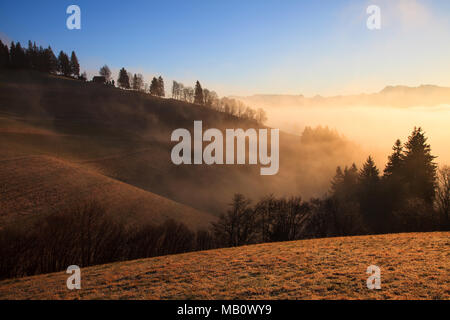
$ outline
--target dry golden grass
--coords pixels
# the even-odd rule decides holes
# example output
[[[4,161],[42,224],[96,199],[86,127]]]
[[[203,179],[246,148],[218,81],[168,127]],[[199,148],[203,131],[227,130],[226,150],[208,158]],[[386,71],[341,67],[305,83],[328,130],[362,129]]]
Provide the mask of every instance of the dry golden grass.
[[[65,211],[84,201],[96,199],[112,214],[121,218],[126,223],[148,223],[161,224],[169,218],[183,222],[192,229],[207,228],[215,218],[210,215],[141,189],[102,175],[81,165],[47,156],[31,156],[0,160],[0,227],[12,223],[17,223],[18,217],[35,217],[57,211]]]
[[[82,269],[82,290],[70,292],[66,287],[67,274],[63,272],[19,279],[0,281],[0,299],[446,299],[450,299],[450,232],[436,232],[333,238],[256,245],[168,256],[96,266]],[[381,268],[381,290],[368,290],[366,284],[366,268],[373,264]]]

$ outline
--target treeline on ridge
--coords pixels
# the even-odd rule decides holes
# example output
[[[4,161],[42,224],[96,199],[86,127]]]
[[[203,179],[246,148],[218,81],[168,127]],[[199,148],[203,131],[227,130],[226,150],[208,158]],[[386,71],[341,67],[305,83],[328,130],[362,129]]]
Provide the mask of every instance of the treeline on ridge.
[[[28,48],[23,48],[19,41],[18,43],[11,42],[9,47],[0,41],[0,69],[32,69],[52,74],[56,74],[84,81],[88,81],[86,72],[80,73],[80,65],[75,51],[72,51],[70,57],[63,51],[56,57],[51,47],[44,48],[31,41],[28,42]],[[203,88],[199,81],[196,81],[195,88],[189,86],[185,86],[179,82],[173,80],[171,94],[171,98],[189,103],[200,105],[240,118],[257,122],[263,124],[267,119],[265,111],[261,108],[254,109],[246,105],[238,100],[225,97],[219,98],[218,94],[214,91]],[[126,90],[132,90],[149,94],[158,97],[166,97],[164,81],[162,76],[152,78],[150,85],[146,84],[143,75],[138,73],[133,74],[129,72],[124,67],[119,70],[117,82],[117,87]],[[99,73],[102,83],[109,86],[115,87],[116,83],[112,78],[112,73],[109,66],[105,65],[100,68]],[[98,77],[94,77],[93,81],[98,83]]]
[[[72,77],[82,79],[87,79],[80,74],[80,66],[76,54],[73,50],[70,57],[64,52],[60,51],[57,59],[51,47],[44,48],[41,46],[38,47],[35,42],[33,44],[30,40],[26,49],[21,46],[20,42],[15,43],[11,42],[10,47],[4,44],[0,40],[0,69],[10,68],[11,69],[34,69],[43,72],[63,75],[67,77]]]

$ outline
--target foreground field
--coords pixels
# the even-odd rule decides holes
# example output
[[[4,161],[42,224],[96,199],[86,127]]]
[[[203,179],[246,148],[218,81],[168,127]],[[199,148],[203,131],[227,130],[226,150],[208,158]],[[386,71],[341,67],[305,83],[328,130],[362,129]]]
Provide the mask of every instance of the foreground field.
[[[450,299],[450,232],[442,233],[417,233],[319,239],[257,245],[184,254],[110,264],[82,269],[82,290],[70,291],[66,288],[67,275],[63,272],[19,279],[0,281],[0,299],[323,299]],[[368,290],[366,284],[368,265],[378,265],[381,269],[381,290]]]

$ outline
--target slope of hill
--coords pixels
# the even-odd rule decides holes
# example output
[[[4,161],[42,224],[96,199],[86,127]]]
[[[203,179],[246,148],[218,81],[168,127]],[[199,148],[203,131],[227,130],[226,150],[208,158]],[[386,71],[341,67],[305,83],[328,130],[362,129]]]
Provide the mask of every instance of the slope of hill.
[[[76,164],[46,156],[34,156],[0,160],[0,227],[12,223],[16,223],[19,218],[30,218],[57,211],[64,211],[73,207],[86,199],[97,200],[108,209],[107,211],[121,219],[126,223],[150,223],[159,224],[170,218],[184,223],[192,229],[207,228],[214,217],[181,204],[102,175]]]
[[[450,299],[450,282],[448,276],[450,269],[450,233],[417,233],[304,240],[292,242],[264,244],[175,255],[89,267],[81,271],[82,290],[69,291],[66,287],[67,274],[63,272],[17,279],[11,279],[0,282],[0,299]],[[369,265],[377,265],[381,270],[381,290],[369,290],[366,285],[367,276],[366,271]]]
[[[44,155],[75,163],[109,177],[209,213],[218,214],[223,212],[235,192],[240,192],[256,199],[277,190],[278,194],[287,196],[301,194],[305,197],[322,195],[326,190],[337,165],[349,164],[356,159],[354,147],[343,142],[338,145],[326,143],[303,144],[299,136],[280,133],[280,170],[276,176],[260,176],[259,166],[249,165],[222,166],[194,165],[175,166],[170,159],[170,152],[175,143],[170,141],[171,132],[178,128],[186,128],[192,132],[194,120],[203,120],[203,129],[216,128],[223,130],[230,128],[260,128],[257,124],[208,108],[171,99],[161,99],[142,93],[122,90],[92,83],[86,83],[31,71],[8,71],[0,75],[0,158],[7,158]]]

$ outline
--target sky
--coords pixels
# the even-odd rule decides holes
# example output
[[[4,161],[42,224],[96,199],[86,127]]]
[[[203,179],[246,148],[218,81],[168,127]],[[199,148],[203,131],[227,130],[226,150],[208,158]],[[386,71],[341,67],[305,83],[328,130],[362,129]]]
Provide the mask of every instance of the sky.
[[[173,79],[192,86],[197,79],[206,87],[224,95],[280,94],[332,95],[379,91],[387,85],[407,85],[434,84],[450,87],[450,0],[329,0],[311,1],[289,0],[229,0],[113,1],[64,1],[12,1],[2,0],[0,4],[0,40],[5,41],[19,41],[24,45],[30,39],[44,46],[51,45],[56,54],[61,50],[68,52],[75,50],[80,61],[82,71],[86,70],[91,78],[106,63],[115,73],[122,67],[133,73],[142,73],[147,83],[156,75],[162,75],[166,81],[166,90]],[[66,28],[67,6],[77,4],[81,10],[81,30],[70,30]],[[366,12],[368,5],[379,5],[381,12],[381,30],[369,30],[365,24],[369,16]]]

